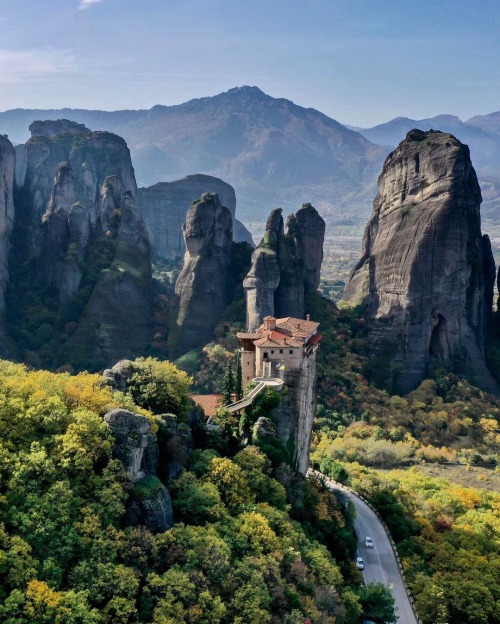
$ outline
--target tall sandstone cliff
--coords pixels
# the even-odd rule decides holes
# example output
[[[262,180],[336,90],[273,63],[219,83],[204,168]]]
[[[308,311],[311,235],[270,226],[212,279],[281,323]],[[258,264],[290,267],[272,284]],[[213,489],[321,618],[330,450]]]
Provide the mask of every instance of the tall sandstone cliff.
[[[13,225],[14,215],[13,192],[13,187],[15,163],[15,154],[13,146],[7,138],[0,134],[0,334],[2,327],[2,319],[5,305],[4,298],[4,293],[8,279],[8,272],[7,270],[8,262],[9,240]]]
[[[179,298],[179,311],[175,323],[170,332],[169,339],[169,352],[171,358],[208,343],[212,338],[214,329],[228,303],[227,280],[230,261],[233,230],[233,222],[230,210],[222,205],[217,194],[206,193],[188,210],[183,228],[186,249],[182,271],[177,280],[175,290]]]
[[[56,358],[53,364],[72,363],[79,367],[95,369],[125,357],[141,354],[150,342],[152,307],[151,252],[146,228],[136,206],[137,187],[128,147],[122,138],[107,132],[93,132],[81,125],[67,120],[37,122],[30,126],[32,136],[23,149],[23,167],[17,169],[16,178],[20,188],[16,205],[16,251],[18,264],[32,262],[34,283],[55,290],[60,301],[55,324],[65,322],[70,328],[66,333],[67,340],[61,344],[52,344],[50,348]]]
[[[343,302],[366,305],[372,355],[383,359],[392,373],[392,389],[403,392],[413,389],[425,378],[428,367],[433,362],[441,363],[469,376],[481,387],[495,393],[498,388],[485,364],[484,350],[487,327],[490,318],[494,279],[494,266],[489,239],[481,236],[480,213],[481,193],[469,154],[469,149],[450,134],[433,131],[412,130],[386,160],[379,181],[379,192],[374,201],[372,217],[365,231],[362,256],[345,287]]]
[[[319,285],[321,264],[323,259],[323,247],[325,228],[325,222],[313,206],[306,203],[296,213],[289,216],[284,227],[282,209],[276,209],[271,212],[266,224],[266,231],[260,244],[252,255],[252,266],[243,283],[247,294],[247,330],[252,331],[260,326],[265,316],[305,318],[305,295],[310,292],[315,292]]]
[[[138,204],[143,218],[147,227],[154,255],[158,258],[173,259],[183,257],[186,249],[182,229],[188,209],[203,194],[207,192],[218,194],[221,204],[229,209],[233,218],[233,238],[234,242],[244,241],[253,245],[253,241],[250,233],[241,222],[235,218],[236,206],[236,195],[233,187],[216,177],[200,174],[195,174],[170,182],[160,182],[149,187],[138,189]]]

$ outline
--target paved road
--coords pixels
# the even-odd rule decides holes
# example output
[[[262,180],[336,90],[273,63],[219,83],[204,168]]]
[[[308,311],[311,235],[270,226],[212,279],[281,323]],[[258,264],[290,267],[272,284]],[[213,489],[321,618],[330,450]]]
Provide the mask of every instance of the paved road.
[[[377,516],[368,505],[351,492],[341,490],[354,504],[357,512],[357,516],[354,525],[358,539],[358,555],[364,559],[365,567],[363,574],[366,583],[375,582],[381,582],[387,586],[391,586],[392,592],[396,602],[396,611],[399,624],[418,624],[405,590],[394,553],[384,529]],[[365,548],[364,543],[365,536],[371,536],[374,542],[374,548]],[[336,483],[327,479],[327,484],[333,489],[339,489]]]

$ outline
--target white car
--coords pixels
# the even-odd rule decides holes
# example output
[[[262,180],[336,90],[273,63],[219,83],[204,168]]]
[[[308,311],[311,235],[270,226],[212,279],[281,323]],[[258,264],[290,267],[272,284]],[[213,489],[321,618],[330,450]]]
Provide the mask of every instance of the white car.
[[[367,536],[366,535],[364,542],[365,547],[368,548],[372,548],[374,547],[374,543],[371,537]]]
[[[356,566],[358,570],[364,570],[365,564],[364,566],[364,561],[362,557],[357,557],[356,560]]]

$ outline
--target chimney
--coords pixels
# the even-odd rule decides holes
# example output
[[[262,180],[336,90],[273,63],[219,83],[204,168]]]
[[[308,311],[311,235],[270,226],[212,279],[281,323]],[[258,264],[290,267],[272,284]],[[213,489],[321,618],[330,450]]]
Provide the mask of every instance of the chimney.
[[[306,316],[306,320],[309,321],[310,321],[310,314],[307,314]]]
[[[264,323],[266,331],[267,330],[272,330],[276,328],[276,318],[274,317],[269,316],[264,318]]]

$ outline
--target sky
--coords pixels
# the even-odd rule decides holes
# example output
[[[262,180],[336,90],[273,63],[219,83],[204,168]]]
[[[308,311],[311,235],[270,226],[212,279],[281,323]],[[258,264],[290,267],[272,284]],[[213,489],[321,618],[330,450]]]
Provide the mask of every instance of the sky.
[[[341,122],[365,128],[399,116],[421,119],[445,113],[467,118],[500,110],[500,0],[97,0],[0,0],[0,111],[15,108],[37,108],[146,109],[158,104],[170,105],[223,92],[235,86],[256,85],[271,96],[289,99],[302,106],[315,108]]]

